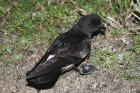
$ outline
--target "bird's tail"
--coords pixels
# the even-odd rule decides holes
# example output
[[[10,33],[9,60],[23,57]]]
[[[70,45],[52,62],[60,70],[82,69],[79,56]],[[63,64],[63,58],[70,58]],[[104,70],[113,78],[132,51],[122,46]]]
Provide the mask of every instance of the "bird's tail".
[[[58,71],[53,71],[55,72],[50,72],[39,76],[30,78],[30,74],[28,73],[26,77],[28,78],[26,78],[27,82],[27,86],[33,87],[40,90],[43,89],[48,89],[52,87],[53,87],[60,75],[60,72]],[[30,73],[32,73],[31,71]]]

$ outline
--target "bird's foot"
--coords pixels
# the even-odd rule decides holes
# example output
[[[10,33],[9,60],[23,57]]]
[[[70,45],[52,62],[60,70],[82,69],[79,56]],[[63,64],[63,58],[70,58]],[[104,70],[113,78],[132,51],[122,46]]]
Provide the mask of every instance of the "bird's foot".
[[[93,65],[87,64],[83,64],[80,69],[76,68],[75,67],[75,72],[76,70],[79,74],[84,75],[88,75],[95,71],[96,69]]]

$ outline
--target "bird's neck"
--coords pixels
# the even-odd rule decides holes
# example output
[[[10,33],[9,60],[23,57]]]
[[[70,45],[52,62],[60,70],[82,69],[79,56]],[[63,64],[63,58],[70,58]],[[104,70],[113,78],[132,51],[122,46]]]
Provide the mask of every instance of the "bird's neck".
[[[85,36],[86,34],[88,38],[92,38],[92,33],[91,33],[87,31],[82,30],[77,24],[73,26],[72,31],[78,31],[85,34]]]

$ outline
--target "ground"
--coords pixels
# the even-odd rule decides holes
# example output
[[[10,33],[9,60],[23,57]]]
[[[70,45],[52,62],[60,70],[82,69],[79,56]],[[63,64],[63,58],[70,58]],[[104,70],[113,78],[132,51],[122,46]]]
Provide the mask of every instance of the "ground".
[[[64,32],[71,28],[71,27],[75,22],[75,20],[78,20],[81,15],[85,15],[89,13],[96,13],[102,17],[103,22],[106,27],[106,35],[102,36],[100,35],[92,39],[92,52],[89,61],[93,65],[98,69],[90,75],[83,76],[74,71],[71,71],[61,76],[58,80],[53,88],[46,90],[42,90],[41,93],[140,93],[140,13],[140,9],[139,0],[131,0],[117,1],[99,0],[95,1],[85,0],[39,0],[41,1],[33,0],[1,0],[0,3],[0,77],[0,89],[1,93],[36,93],[36,90],[32,88],[26,86],[25,76],[26,72],[30,70],[38,61],[45,52],[47,48],[55,38],[59,34]]]
[[[80,75],[76,72],[72,71],[67,73],[60,77],[60,78],[57,82],[53,88],[46,90],[42,90],[41,93],[139,93],[140,91],[140,81],[132,81],[124,80],[120,79],[116,72],[111,71],[113,70],[105,69],[99,69],[93,73],[89,75],[82,76]],[[35,89],[31,88],[26,86],[25,75],[26,71],[31,67],[35,65],[28,63],[30,62],[23,62],[23,63],[16,65],[6,65],[1,63],[0,65],[2,70],[0,70],[1,80],[0,82],[1,86],[1,93],[37,93]]]

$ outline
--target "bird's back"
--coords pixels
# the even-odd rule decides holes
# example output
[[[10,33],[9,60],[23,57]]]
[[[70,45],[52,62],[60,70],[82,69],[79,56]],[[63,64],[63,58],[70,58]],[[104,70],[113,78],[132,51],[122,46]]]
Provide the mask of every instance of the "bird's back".
[[[78,32],[73,31],[69,31],[57,37],[48,49],[44,56],[42,58],[36,65],[32,70],[27,73],[27,81],[29,85],[39,89],[41,88],[41,89],[45,87],[45,88],[48,87],[48,88],[52,86],[49,86],[55,84],[56,79],[57,80],[61,73],[61,69],[64,67],[69,66],[67,65],[73,64],[78,66],[86,57],[89,53],[90,49],[90,42],[87,36],[83,33],[76,31]]]

